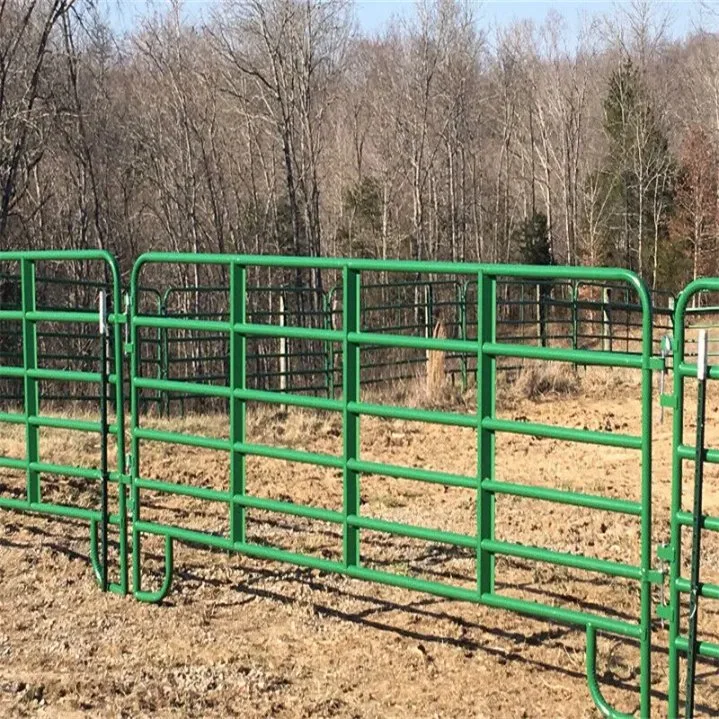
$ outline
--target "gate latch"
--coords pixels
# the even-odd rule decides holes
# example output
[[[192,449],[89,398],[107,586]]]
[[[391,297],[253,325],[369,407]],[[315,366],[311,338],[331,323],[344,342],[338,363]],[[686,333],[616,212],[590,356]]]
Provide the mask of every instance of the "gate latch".
[[[674,394],[665,394],[664,390],[668,367],[667,368],[668,360],[672,353],[672,338],[668,335],[664,335],[661,341],[661,360],[662,366],[659,381],[660,415],[660,423],[663,423],[664,417],[664,408],[672,409],[676,409],[676,400]]]
[[[132,355],[134,347],[132,342],[130,340],[130,297],[128,293],[125,293],[124,298],[124,334],[123,351],[125,356],[129,357]]]
[[[666,598],[666,579],[668,572],[668,568],[672,559],[673,552],[671,546],[667,544],[662,544],[657,546],[657,556],[660,561],[660,568],[659,572],[661,576],[660,593],[660,603],[656,608],[657,616],[662,620],[662,628],[664,628],[664,622],[671,620],[671,607]]]

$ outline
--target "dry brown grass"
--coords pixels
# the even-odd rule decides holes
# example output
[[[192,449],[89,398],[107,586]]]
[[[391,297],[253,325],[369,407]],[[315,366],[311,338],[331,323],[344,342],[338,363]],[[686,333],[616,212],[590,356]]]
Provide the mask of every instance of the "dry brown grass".
[[[533,362],[524,365],[511,385],[515,394],[523,398],[533,400],[549,396],[555,397],[576,395],[580,392],[581,382],[576,371],[572,366],[565,363],[553,362]]]
[[[305,570],[177,544],[175,585],[167,603],[157,608],[99,593],[87,564],[87,526],[30,515],[2,513],[0,525],[0,716],[231,716],[306,719],[310,717],[527,717],[570,717],[596,716],[584,682],[584,634],[509,613]],[[610,496],[636,498],[639,473],[638,456],[583,444],[507,435],[498,444],[497,478]],[[498,538],[616,561],[636,562],[639,543],[635,519],[504,496],[497,503]],[[368,417],[362,420],[362,456],[370,460],[470,475],[476,471],[476,444],[472,430],[428,424],[404,423]],[[498,562],[498,591],[531,600],[635,618],[637,609],[635,588],[604,577],[520,561]],[[362,515],[463,533],[476,531],[475,492],[377,477],[362,477]],[[638,423],[640,406],[624,389],[593,399],[583,392],[613,385],[604,370],[595,378],[578,369],[579,394],[522,399],[513,415],[565,426],[632,428]],[[474,586],[475,553],[447,552],[440,546],[365,532],[362,537],[364,562],[397,573]],[[335,472],[258,458],[248,464],[248,493],[303,504],[342,507],[342,477]],[[339,414],[249,407],[247,432],[261,441],[330,453],[336,440]],[[229,479],[225,454],[143,441],[144,473],[153,478],[226,490]],[[336,527],[253,512],[248,523],[253,541],[332,558],[341,555],[341,537]],[[637,654],[632,646],[605,636],[599,646],[602,687],[610,700],[625,711],[635,707]],[[143,512],[150,519],[211,531],[225,530],[228,520],[224,506],[143,493]],[[227,417],[215,415],[166,420],[143,418],[145,424],[193,434],[221,436],[227,429]],[[657,434],[656,500],[668,508],[672,428],[666,424]],[[47,459],[91,464],[95,450],[79,433],[74,440],[46,439]],[[704,664],[700,689],[703,715],[719,705],[719,685],[712,667]],[[666,655],[655,651],[654,713],[662,716]],[[153,556],[162,546],[148,537],[143,546],[148,589],[160,580]],[[430,402],[423,382],[407,387],[402,400],[385,395],[387,403]],[[719,619],[714,611],[702,617],[702,636],[715,641]],[[715,572],[719,547],[708,544],[705,566]],[[10,428],[0,436],[22,444],[22,428]],[[661,540],[667,514],[655,516],[655,539]],[[714,512],[719,500],[708,482],[707,511]],[[656,630],[655,645],[666,646],[667,636]],[[719,422],[719,409],[711,407],[712,422]]]
[[[441,392],[446,382],[446,370],[445,366],[446,352],[435,350],[430,350],[427,354],[427,393],[429,397]],[[433,338],[438,339],[447,339],[447,333],[445,325],[440,318],[436,324],[433,333]]]

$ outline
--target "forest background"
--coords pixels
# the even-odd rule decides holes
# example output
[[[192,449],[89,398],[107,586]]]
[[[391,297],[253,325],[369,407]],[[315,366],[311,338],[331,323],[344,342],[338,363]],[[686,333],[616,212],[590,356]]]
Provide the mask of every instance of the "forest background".
[[[607,16],[588,15],[575,28],[554,11],[541,22],[519,20],[498,26],[485,20],[482,5],[458,0],[426,0],[370,32],[359,27],[356,5],[344,0],[223,0],[198,17],[176,2],[150,7],[129,30],[112,20],[123,7],[80,0],[0,0],[0,248],[104,248],[116,254],[126,275],[139,253],[150,250],[326,255],[494,262],[530,262],[625,266],[639,273],[650,286],[676,290],[698,275],[719,275],[719,8],[712,5],[621,2]],[[692,12],[691,30],[678,37],[671,17]]]

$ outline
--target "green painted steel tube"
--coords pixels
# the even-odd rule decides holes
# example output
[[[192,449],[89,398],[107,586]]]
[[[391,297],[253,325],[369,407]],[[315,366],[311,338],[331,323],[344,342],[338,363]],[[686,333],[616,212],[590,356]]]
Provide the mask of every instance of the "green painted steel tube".
[[[368,403],[350,402],[349,406],[350,410],[362,415],[400,420],[421,422],[471,428],[477,428],[478,421],[475,415],[467,415],[456,413],[396,406],[374,404]]]
[[[573,363],[577,364],[641,369],[643,360],[641,354],[622,353],[613,351],[579,350],[560,348],[541,347],[535,346],[492,342],[483,344],[483,352],[494,357],[511,357]]]
[[[133,437],[139,440],[141,439],[165,443],[196,447],[210,450],[225,451],[229,452],[231,444],[229,439],[221,439],[180,433],[154,429],[146,429],[137,427],[132,432]]]
[[[96,384],[100,385],[100,373],[79,371],[34,368],[36,369],[26,369],[25,376],[33,380],[48,381],[76,382]],[[114,373],[107,376],[107,380],[109,384],[115,384],[117,381],[117,377]]]
[[[133,483],[135,487],[146,490],[199,499],[207,501],[220,502],[230,502],[232,497],[231,492],[202,487],[197,487],[189,485],[185,485],[147,478],[136,477]]]
[[[319,507],[298,504],[290,502],[275,500],[253,496],[245,495],[240,500],[245,507],[266,511],[279,513],[311,519],[319,521],[341,525],[344,521],[344,514],[340,512]]]
[[[103,430],[100,422],[99,422],[60,417],[36,416],[21,420],[22,422],[26,421],[33,426],[44,428],[52,428],[92,433],[99,433]],[[110,434],[117,434],[117,425],[108,425],[108,430]]]
[[[703,641],[699,641],[697,644],[697,652],[698,656],[714,659],[719,659],[719,644]],[[688,653],[689,639],[685,636],[676,636],[674,643],[675,649],[683,653]]]
[[[600,630],[612,633],[617,635],[639,640],[642,631],[639,625],[599,615],[593,615],[589,613],[544,605],[534,602],[493,594],[481,596],[481,603],[494,608],[507,610],[534,617],[552,621],[565,625],[585,627],[590,624]]]
[[[374,260],[354,258],[305,257],[269,255],[230,255],[150,252],[140,256],[134,264],[131,280],[131,287],[138,287],[139,274],[146,264],[228,265],[232,262],[259,267],[310,268],[342,271],[346,268],[358,271],[370,271],[448,274],[454,276],[470,275],[475,277],[480,272],[495,279],[510,276],[517,279],[557,280],[586,279],[590,274],[602,282],[625,283],[648,299],[646,288],[636,274],[628,270],[613,268],[589,268],[578,266],[546,266],[440,262],[405,260]],[[645,307],[644,302],[640,301],[640,306]]]
[[[293,564],[336,574],[343,573],[344,568],[342,563],[308,555],[301,554],[249,542],[241,543],[233,543],[229,538],[196,530],[192,530],[170,525],[159,524],[146,521],[138,521],[135,529],[140,533],[145,533],[168,537],[191,544],[212,547],[223,550],[237,552],[248,556]]]
[[[234,448],[239,451],[248,454],[286,461],[311,464],[336,469],[343,469],[344,465],[343,458],[332,455],[325,454],[252,443],[235,443]]]
[[[211,385],[182,380],[173,380],[136,377],[134,380],[134,384],[137,389],[155,390],[168,393],[183,393],[189,396],[194,395],[200,397],[207,397],[230,398],[232,394],[232,388],[218,385]]]
[[[231,330],[230,321],[197,320],[186,318],[160,317],[148,315],[138,315],[134,317],[135,327],[140,327],[175,330],[191,330],[205,332],[223,333],[228,335]]]
[[[669,657],[668,680],[668,715],[679,716],[680,692],[679,669],[680,657],[678,652],[686,650],[688,644],[680,642],[681,616],[681,595],[679,590],[681,575],[681,527],[682,505],[683,461],[693,459],[695,455],[687,455],[688,448],[684,443],[684,380],[688,377],[696,378],[698,366],[685,363],[685,342],[686,320],[690,302],[699,292],[719,292],[719,278],[702,278],[691,283],[681,292],[676,301],[674,317],[673,364],[675,375],[673,387],[672,477],[670,519],[670,539],[669,546],[671,551],[669,582]],[[702,656],[702,647],[712,646],[699,641],[698,652]],[[713,366],[708,373],[709,379],[716,379]],[[710,452],[706,452],[705,461],[709,461]]]
[[[382,476],[394,478],[412,480],[461,488],[476,489],[477,479],[464,476],[420,468],[413,468],[363,460],[356,460],[350,459],[347,463],[350,469],[361,474]]]
[[[28,314],[34,310],[36,302],[35,289],[35,265],[30,259],[22,259],[20,264],[21,278],[21,300],[24,320],[22,324],[24,387],[24,414],[29,419],[39,415],[39,390],[37,381],[31,374],[37,367],[38,356],[37,347],[37,337],[35,325],[27,319]],[[32,464],[39,461],[39,429],[28,422],[26,426],[26,460],[27,464],[26,477],[26,486],[27,500],[31,505],[40,503],[40,480],[39,473],[31,468]]]
[[[70,477],[92,480],[101,480],[101,474],[99,469],[80,467],[37,461],[32,461],[27,464],[27,470],[37,473],[54,474]]]
[[[653,564],[652,512],[652,447],[653,419],[653,372],[656,367],[653,363],[653,331],[654,327],[652,305],[647,288],[636,275],[633,281],[628,283],[636,292],[642,309],[641,398],[641,414],[642,420],[641,433],[643,444],[641,451],[641,497],[642,511],[640,521],[640,564],[642,576],[640,583],[640,712],[647,717],[651,714],[651,683],[652,621],[653,602],[651,573]]]
[[[592,625],[587,625],[586,630],[586,672],[589,690],[596,707],[604,717],[611,719],[630,719],[634,714],[626,714],[616,710],[608,703],[602,694],[597,681],[596,662],[597,649],[596,642],[596,628]]]
[[[233,501],[242,505],[243,508],[249,508],[292,515],[332,523],[339,524],[343,523],[343,516],[341,512],[283,501],[241,494],[233,495],[232,491],[223,491],[202,487],[191,486],[144,478],[135,478],[137,488],[180,496],[185,496],[206,501],[221,502],[231,505]]]
[[[244,265],[233,263],[230,268],[230,324],[231,328],[229,353],[230,365],[229,371],[230,407],[230,490],[231,498],[229,522],[230,539],[233,543],[246,541],[246,527],[245,508],[241,500],[246,494],[246,451],[244,447],[246,439],[246,399],[236,394],[246,389],[246,368],[247,336],[243,329],[246,318],[246,294],[247,290],[246,269]]]
[[[234,325],[235,331],[249,336],[281,338],[279,337],[306,339],[312,339],[320,341],[340,342],[344,339],[342,331],[289,326],[282,326],[242,323]]]
[[[10,424],[22,424],[24,425],[27,421],[27,417],[23,414],[16,413],[0,412],[0,422]]]
[[[483,488],[496,494],[503,494],[576,506],[639,517],[641,516],[641,504],[638,502],[594,495],[591,495],[539,486],[526,485],[494,480],[482,480]]]
[[[675,450],[679,458],[686,460],[694,460],[696,451],[695,447],[691,445],[686,445],[682,444]],[[719,450],[715,449],[704,449],[705,454],[704,459],[705,463],[714,464],[719,463]]]
[[[174,526],[142,521],[137,524],[136,531],[169,537],[184,542],[237,552],[255,557],[313,568],[336,574],[345,574],[350,577],[380,583],[458,600],[482,604],[560,623],[585,627],[590,624],[599,630],[634,639],[640,639],[641,630],[638,625],[604,616],[544,605],[534,602],[493,594],[481,595],[474,590],[372,569],[360,566],[345,567],[343,563],[250,543],[233,544],[228,538],[195,530],[190,530]]]
[[[26,472],[28,463],[26,459],[15,458],[9,457],[0,457],[0,467],[8,469]]]
[[[719,585],[703,582],[701,582],[699,586],[699,592],[700,596],[715,600],[719,598]],[[691,581],[681,577],[677,579],[676,587],[678,592],[689,594],[691,591]]]
[[[349,516],[347,521],[352,526],[373,531],[444,544],[472,549],[476,548],[476,537],[402,523],[367,517]]]
[[[240,397],[246,401],[285,405],[318,410],[322,411],[343,412],[344,405],[342,401],[320,397],[293,394],[286,392],[280,392],[250,389],[234,390],[234,396]]]
[[[25,370],[23,367],[7,366],[2,366],[0,369],[0,377],[9,378],[25,379]]]
[[[100,490],[101,518],[100,522],[101,538],[100,584],[102,592],[107,592],[109,588],[109,538],[108,534],[109,524],[109,506],[108,487],[109,483],[108,446],[109,429],[107,392],[108,386],[109,339],[107,321],[107,300],[103,289],[100,293],[99,300],[100,381],[99,386],[100,393],[99,402],[100,426],[100,475],[101,479]],[[96,532],[92,531],[92,537],[96,536]]]
[[[46,502],[30,503],[25,500],[10,498],[0,497],[0,508],[8,509],[18,511],[26,511],[35,513],[86,521],[99,521],[101,518],[101,512],[97,510]],[[116,525],[119,521],[119,517],[116,515],[109,518]]]
[[[72,310],[68,311],[46,310],[33,310],[25,312],[25,319],[33,323],[46,322],[79,323],[94,325],[97,321],[98,317],[96,312],[91,312]],[[112,314],[107,318],[113,322],[121,322],[123,317]]]
[[[482,541],[481,548],[491,553],[558,565],[637,581],[641,580],[643,575],[641,567],[618,562],[611,561],[536,547],[488,539]]]
[[[697,374],[697,367],[696,363],[690,363],[682,362],[679,364],[674,366],[674,373],[683,378],[696,378]],[[708,374],[708,379],[719,379],[719,366],[709,367]]]
[[[703,516],[701,520],[701,527],[711,531],[719,532],[719,517]],[[693,520],[694,519],[692,513],[683,511],[678,513],[676,518],[678,523],[683,526],[692,526]]]
[[[483,543],[494,540],[495,495],[483,488],[483,481],[493,479],[495,475],[495,433],[488,429],[485,423],[494,419],[496,414],[496,358],[484,350],[486,345],[496,342],[496,301],[497,295],[496,280],[481,272],[478,276],[477,308],[478,328],[477,358],[476,373],[478,430],[477,434],[476,521],[477,590],[481,595],[486,596],[494,591],[495,557]]]
[[[363,331],[350,333],[348,340],[355,344],[387,347],[410,348],[425,350],[433,350],[453,352],[476,353],[477,349],[476,342],[460,340],[431,338],[415,336],[373,333]]]
[[[138,589],[134,594],[135,598],[141,601],[153,603],[158,603],[162,601],[169,591],[172,583],[174,560],[173,542],[171,537],[165,535],[164,555],[165,567],[163,581],[160,588],[155,591],[149,591]]]
[[[138,528],[141,516],[140,488],[136,480],[141,476],[140,467],[140,452],[141,448],[140,437],[136,434],[140,428],[140,388],[136,385],[139,377],[140,336],[136,322],[138,288],[134,271],[129,296],[129,347],[133,349],[130,353],[130,486],[130,500],[129,505],[132,516],[132,588],[133,596],[138,597],[142,591],[141,584],[141,534]]]
[[[617,433],[578,429],[522,421],[493,418],[485,418],[482,422],[483,428],[493,432],[501,432],[566,441],[638,450],[643,448],[643,438],[639,436],[626,435]]]
[[[361,326],[361,276],[358,271],[345,267],[342,271],[343,301],[342,334],[343,385],[342,390],[343,412],[343,455],[342,459],[343,481],[343,568],[359,567],[361,562],[360,541],[360,533],[357,526],[349,523],[349,516],[357,517],[360,515],[360,473],[353,463],[360,460],[360,415],[351,409],[352,404],[360,402],[361,363],[359,343],[351,337],[358,334]]]

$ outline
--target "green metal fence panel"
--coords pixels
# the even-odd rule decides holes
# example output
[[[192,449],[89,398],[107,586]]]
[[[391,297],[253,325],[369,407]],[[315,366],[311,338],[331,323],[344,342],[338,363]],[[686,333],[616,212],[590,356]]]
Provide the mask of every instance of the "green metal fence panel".
[[[628,352],[637,348],[640,340],[641,309],[627,288],[605,283],[560,281],[514,280],[498,282],[498,334],[509,341],[525,341],[547,346],[595,347],[622,343]],[[373,321],[383,331],[421,332],[430,337],[439,317],[448,336],[463,339],[476,336],[476,282],[457,277],[450,279],[401,275],[402,279],[389,281],[385,275],[363,284],[363,322]],[[248,385],[259,389],[297,391],[334,396],[341,388],[340,353],[332,342],[293,346],[288,339],[277,350],[277,338],[251,338],[248,359]],[[201,382],[225,381],[229,374],[228,349],[224,335],[198,335],[197,331],[161,328],[142,338],[139,346],[140,364],[146,374],[161,379],[183,380],[190,376]],[[143,306],[155,308],[157,314],[189,319],[228,319],[228,285],[170,286],[161,291],[147,286],[140,291]],[[319,299],[300,311],[305,317],[316,314],[317,327],[330,328],[341,321],[336,306],[342,295],[341,283],[324,293],[313,288],[278,284],[248,285],[248,311],[254,321],[276,322],[279,311],[272,309],[272,298],[318,295]],[[366,386],[416,379],[424,374],[427,353],[415,348],[379,348],[364,351],[361,383]],[[81,367],[87,360],[87,330],[73,331],[38,330],[38,354],[44,360],[64,361],[68,366]],[[43,310],[51,310],[58,290],[81,294],[98,290],[104,283],[87,279],[56,276],[37,278]],[[158,391],[143,394],[143,403],[167,417],[177,407],[182,415],[191,396]],[[672,294],[658,290],[652,292],[657,343],[661,334],[671,334],[673,305]],[[22,328],[4,323],[0,363],[22,363]],[[466,390],[468,374],[474,371],[473,357],[449,352],[444,366],[448,377]],[[0,274],[0,308],[19,309],[19,275]],[[86,387],[78,383],[77,390],[44,397],[62,404],[69,402],[96,403],[98,398],[88,394]],[[8,379],[0,389],[0,401],[21,401],[22,391],[16,380]],[[500,362],[501,370],[519,370],[523,364],[520,358]],[[297,304],[286,299],[287,317],[299,312]],[[704,312],[705,308],[690,308],[689,312]]]
[[[704,464],[719,464],[719,448],[706,447],[700,431],[693,445],[684,436],[687,385],[700,377],[700,397],[706,396],[697,359],[696,331],[717,328],[719,278],[693,281],[679,296],[649,291],[635,275],[625,270],[286,257],[148,254],[134,264],[126,313],[116,260],[108,253],[97,251],[0,252],[0,262],[17,270],[0,278],[0,325],[10,341],[0,345],[0,379],[16,382],[17,391],[5,397],[0,422],[24,428],[25,457],[0,457],[0,467],[24,474],[21,495],[0,494],[0,508],[85,520],[90,524],[90,556],[100,587],[121,594],[131,590],[139,600],[160,601],[171,589],[175,541],[189,542],[503,609],[583,628],[586,634],[586,668],[590,695],[605,716],[623,716],[603,699],[596,668],[597,632],[636,640],[640,650],[639,710],[642,717],[650,713],[652,630],[652,590],[665,576],[652,565],[652,373],[666,366],[658,357],[657,334],[672,334],[673,393],[661,398],[661,407],[674,409],[670,541],[658,554],[669,566],[669,603],[656,614],[669,622],[668,714],[677,717],[681,703],[680,659],[688,657],[685,712],[692,716],[695,657],[719,658],[719,643],[705,639],[696,613],[699,600],[719,600],[719,585],[700,581],[700,539],[705,532],[719,532],[719,518],[703,513],[701,491]],[[641,374],[641,433],[630,435],[499,418],[496,406],[497,372],[529,359],[633,369]],[[639,453],[641,497],[638,501],[520,483],[496,474],[496,437],[505,433],[622,448]],[[496,539],[495,509],[503,496],[522,497],[633,516],[640,521],[639,562],[632,564]],[[495,580],[499,555],[572,568],[630,580],[638,586],[639,610],[634,619],[617,618],[594,608],[573,609],[507,596]],[[361,456],[361,417],[379,417],[466,427],[476,431],[476,472],[470,476],[371,461]],[[366,516],[360,502],[360,489],[367,474],[466,488],[476,493],[476,526],[470,535]],[[476,386],[476,412],[466,413],[428,410],[367,401],[362,390],[391,365],[404,362],[396,377],[416,376],[406,368],[424,362],[430,352],[440,352],[465,386]],[[362,552],[364,533],[379,532],[467,549],[473,553],[476,586],[461,586],[449,576],[429,580],[366,566]],[[247,441],[247,406],[249,402],[337,412],[342,418],[342,450],[335,456]],[[343,495],[339,511],[259,497],[247,491],[246,460],[253,455],[335,469],[341,476]],[[161,442],[225,452],[230,460],[225,490],[186,486],[142,476],[140,458],[146,442]],[[247,533],[247,512],[252,509],[332,523],[342,532],[342,557],[337,561],[252,541]],[[201,287],[221,299],[180,312],[167,306],[167,295],[141,284],[146,268],[163,265],[219,267],[227,285]],[[222,536],[144,517],[146,491],[225,504],[228,530]],[[147,427],[149,413],[169,413],[172,399],[221,403],[229,413],[228,438],[214,439]],[[284,297],[306,297],[309,288],[248,283],[258,268],[331,272],[342,281],[308,301],[283,301],[281,312],[252,296],[280,291]],[[41,429],[97,433],[101,441],[97,466],[57,465],[42,456]],[[92,507],[47,500],[43,488],[47,475],[79,479],[100,490]],[[165,568],[160,587],[144,588],[142,538],[148,534],[165,538]],[[107,337],[94,330],[104,313],[99,307],[54,305],[54,287],[79,287],[85,299],[108,292]],[[54,278],[37,269],[66,263],[97,263],[107,279],[74,283],[61,272]],[[298,366],[275,370],[288,382],[265,385],[250,371],[262,354],[273,361],[296,356]],[[99,421],[61,416],[45,410],[47,400],[69,402],[79,398],[98,411]],[[695,463],[695,507],[689,512],[682,507],[683,462]],[[684,527],[692,528],[691,576],[682,574],[681,540]],[[199,375],[182,368],[216,360],[219,346],[223,368]],[[130,392],[130,455],[125,457],[125,395]],[[109,573],[109,528],[117,535],[117,566]],[[46,388],[56,382],[80,387],[77,396]],[[271,348],[287,340],[304,349],[274,352]],[[719,369],[709,362],[705,382],[719,380]],[[86,338],[92,350],[81,355],[73,344]],[[210,349],[207,358],[189,345],[204,341]],[[171,288],[176,295],[198,293],[196,288]],[[690,611],[685,629],[682,608],[687,595]],[[446,336],[434,336],[439,321],[445,324]],[[188,345],[173,356],[172,344]],[[383,349],[395,360],[377,359]]]
[[[623,349],[630,352],[641,351],[641,306],[631,289],[613,283],[562,280],[504,279],[497,284],[497,332],[504,340],[558,347]],[[441,323],[442,332],[451,338],[466,339],[477,337],[476,281],[457,276],[447,278],[431,274],[382,272],[369,273],[362,286],[362,327],[375,326],[378,332],[432,335]],[[335,343],[295,338],[255,337],[248,339],[247,382],[253,388],[336,396],[342,389],[341,352]],[[227,338],[222,334],[211,334],[181,323],[153,329],[157,336],[143,336],[142,364],[152,376],[181,381],[190,376],[202,383],[226,382],[229,375]],[[299,322],[328,330],[341,323],[342,282],[325,292],[309,286],[264,283],[248,286],[247,314],[255,323]],[[159,296],[157,314],[183,319],[227,321],[229,311],[228,284],[179,286],[170,284]],[[362,354],[361,381],[363,386],[389,385],[399,381],[414,381],[425,375],[427,355],[421,348],[368,347]],[[465,391],[475,367],[474,358],[462,353],[447,352],[444,372]],[[187,404],[199,404],[193,396],[159,391],[153,396],[145,392],[143,402],[158,405],[161,416],[178,410],[184,416]],[[657,290],[653,292],[655,328],[658,334],[671,334],[673,296]],[[498,370],[516,372],[524,365],[522,358],[501,358]],[[198,409],[205,410],[219,403],[206,401]],[[654,353],[660,352],[658,338]]]
[[[360,260],[317,258],[175,254],[154,253],[142,256],[133,267],[131,290],[130,349],[137,347],[139,333],[146,329],[185,327],[223,335],[229,342],[233,371],[223,384],[147,378],[140,373],[137,351],[131,352],[131,416],[130,420],[133,560],[133,593],[140,599],[159,602],[169,590],[173,571],[173,541],[181,541],[293,564],[507,610],[583,628],[586,632],[588,681],[592,698],[605,713],[620,716],[602,698],[596,675],[596,633],[605,632],[638,641],[640,652],[639,706],[642,717],[650,714],[652,617],[651,588],[662,576],[652,568],[652,372],[659,367],[653,357],[652,303],[647,289],[635,275],[625,270]],[[641,434],[629,435],[501,419],[496,414],[497,363],[502,358],[543,360],[636,369],[641,375]],[[506,280],[532,283],[581,281],[620,284],[631,288],[641,309],[641,340],[638,352],[623,352],[525,343],[498,336],[497,287]],[[496,435],[507,433],[626,448],[639,452],[641,497],[638,502],[545,487],[530,486],[495,476]],[[495,539],[495,504],[505,494],[627,514],[640,519],[639,564],[631,564]],[[440,338],[420,333],[380,332],[362,325],[362,275],[380,272],[460,276],[476,284],[476,336]],[[361,398],[361,351],[369,347],[404,348],[465,354],[476,363],[477,413],[462,414],[367,403]],[[640,602],[639,614],[631,621],[590,609],[578,610],[511,597],[496,589],[496,556],[514,557],[629,579],[638,585]],[[471,427],[477,432],[477,462],[474,476],[463,476],[425,469],[368,461],[360,453],[360,417],[377,416]],[[247,273],[253,267],[316,268],[342,273],[341,325],[321,328],[278,325],[252,321],[245,306]],[[383,520],[362,514],[358,490],[363,476],[370,474],[472,488],[477,496],[476,534],[467,535]],[[342,390],[340,399],[253,389],[246,385],[247,340],[253,337],[287,337],[336,344],[341,347]],[[230,313],[226,319],[162,318],[138,311],[137,290],[144,270],[150,265],[214,265],[224,268],[231,280]],[[428,580],[365,566],[361,559],[362,533],[369,530],[472,549],[476,557],[476,588],[467,588],[452,581]],[[305,407],[342,413],[343,445],[341,456],[247,442],[245,434],[245,403],[249,401]],[[259,497],[246,493],[244,460],[251,455],[328,467],[342,472],[343,499],[341,512]],[[180,390],[197,397],[219,398],[230,403],[229,438],[214,439],[146,427],[141,411],[141,392]],[[143,477],[140,470],[141,447],[149,440],[226,452],[231,459],[227,490],[213,490]],[[248,508],[330,522],[342,528],[343,558],[338,561],[250,541],[245,533],[244,511]],[[221,535],[143,518],[143,491],[226,503],[228,510],[228,531]],[[158,589],[143,589],[141,539],[146,534],[165,538],[165,575]]]
[[[0,253],[0,263],[19,264],[19,309],[0,309],[0,320],[20,321],[22,328],[22,349],[21,364],[0,366],[0,378],[17,378],[22,382],[21,411],[0,413],[0,422],[25,425],[25,454],[23,459],[0,457],[0,468],[25,471],[26,477],[25,497],[0,496],[0,508],[85,520],[90,524],[90,554],[97,577],[104,589],[123,594],[128,590],[127,516],[126,507],[128,480],[125,472],[122,331],[124,320],[118,268],[113,256],[103,251],[20,251]],[[113,340],[110,355],[104,354],[111,346],[100,339],[99,329],[101,312],[96,302],[93,309],[47,309],[38,305],[36,265],[52,263],[60,267],[67,262],[95,263],[103,268],[108,281],[92,286],[93,290],[104,288],[108,293],[110,308],[107,320]],[[38,351],[38,323],[61,322],[71,336],[73,326],[93,324],[97,329],[98,353],[94,360],[94,370],[47,367]],[[41,428],[97,433],[100,437],[100,455],[97,466],[58,465],[42,458],[40,436]],[[44,393],[41,385],[53,382],[84,383],[98,408],[99,421],[75,419],[44,413],[42,406],[43,400],[56,397],[56,392]],[[43,477],[48,475],[81,479],[100,486],[97,508],[47,501],[43,496]],[[118,535],[118,566],[114,581],[108,580],[108,525],[115,527]],[[114,471],[109,471],[108,434],[114,437],[116,460]],[[111,400],[115,411],[114,421],[110,423],[107,416],[107,396],[102,392],[105,385],[112,390]],[[108,484],[116,485],[117,495],[114,511],[110,512],[107,501]],[[99,530],[103,541],[98,541]]]
[[[686,655],[688,667],[693,667],[696,656],[719,658],[719,644],[701,637],[701,624],[695,625],[698,599],[719,600],[719,584],[699,581],[699,543],[702,534],[719,532],[719,518],[705,514],[701,503],[702,465],[719,463],[719,448],[703,446],[703,432],[700,432],[703,412],[700,404],[697,420],[697,440],[693,443],[685,438],[685,415],[692,410],[686,406],[686,386],[697,381],[699,404],[704,398],[704,383],[719,380],[719,367],[710,362],[715,352],[708,352],[709,366],[702,380],[695,339],[688,337],[696,329],[716,328],[715,324],[702,319],[703,314],[712,316],[716,308],[709,305],[702,314],[701,300],[703,295],[719,292],[719,278],[702,278],[691,283],[679,296],[676,303],[673,349],[673,394],[662,399],[664,405],[673,408],[673,439],[670,540],[668,547],[664,549],[664,556],[669,563],[669,603],[665,615],[669,620],[669,695],[668,712],[670,716],[678,716],[681,698],[680,658]],[[694,480],[695,504],[691,512],[684,510],[682,502],[684,480],[683,471],[685,462],[693,463],[695,471]],[[690,528],[696,550],[691,557],[691,579],[683,575],[681,546],[683,530],[686,526]],[[693,671],[688,669],[685,696],[685,715],[691,717],[693,710]],[[690,598],[690,611],[686,613],[689,631],[682,629],[682,609],[685,596]]]

